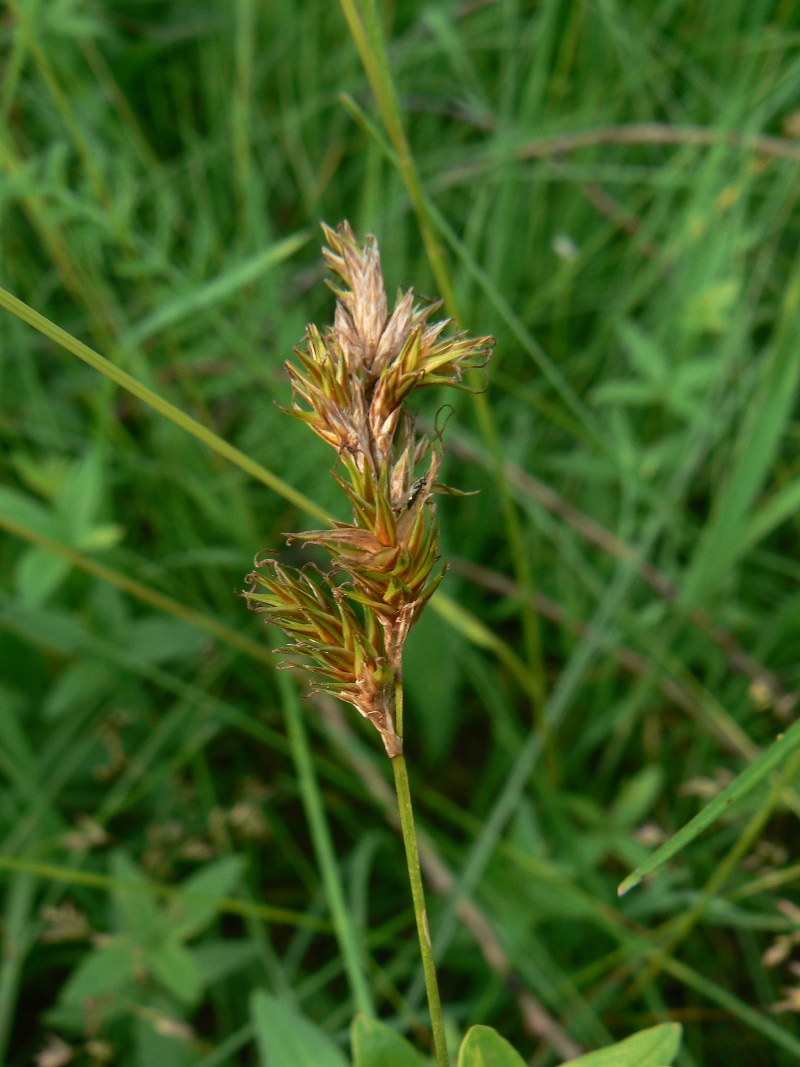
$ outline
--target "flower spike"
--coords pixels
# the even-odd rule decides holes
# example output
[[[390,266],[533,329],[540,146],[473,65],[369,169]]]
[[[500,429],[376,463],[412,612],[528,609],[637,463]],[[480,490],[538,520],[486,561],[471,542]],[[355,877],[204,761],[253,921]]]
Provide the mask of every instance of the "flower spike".
[[[334,325],[323,331],[309,324],[303,345],[295,350],[297,362],[286,364],[292,387],[292,403],[287,412],[302,421],[337,452],[335,478],[352,506],[352,523],[335,522],[332,529],[291,534],[289,538],[324,547],[332,559],[332,573],[324,575],[309,566],[297,572],[265,554],[257,557],[244,594],[249,606],[283,629],[293,642],[279,652],[301,657],[301,662],[286,660],[281,666],[303,666],[314,675],[312,690],[327,692],[352,705],[379,730],[390,759],[402,753],[402,742],[394,726],[394,693],[401,676],[403,646],[409,631],[445,574],[439,559],[434,493],[448,490],[435,481],[442,455],[438,431],[432,443],[415,433],[413,420],[403,405],[414,390],[435,385],[462,387],[466,370],[487,364],[495,339],[446,333],[450,320],[428,323],[440,303],[415,304],[413,289],[399,294],[389,316],[378,243],[372,235],[360,246],[346,220],[333,229],[323,224],[327,245],[322,254],[341,287],[331,284],[337,298]]]

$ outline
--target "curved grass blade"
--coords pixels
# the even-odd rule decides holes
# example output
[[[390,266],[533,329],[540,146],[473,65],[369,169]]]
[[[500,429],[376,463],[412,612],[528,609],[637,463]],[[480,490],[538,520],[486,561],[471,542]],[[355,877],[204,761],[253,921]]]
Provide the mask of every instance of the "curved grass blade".
[[[737,802],[746,796],[800,744],[800,720],[798,720],[729,785],[723,790],[699,813],[646,861],[635,869],[618,887],[618,896],[622,896],[641,883],[644,878],[655,871],[684,848]]]

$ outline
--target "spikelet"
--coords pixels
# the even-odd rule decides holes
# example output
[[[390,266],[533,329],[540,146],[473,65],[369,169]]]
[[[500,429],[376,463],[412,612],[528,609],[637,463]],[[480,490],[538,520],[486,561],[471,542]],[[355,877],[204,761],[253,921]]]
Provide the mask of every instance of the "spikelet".
[[[251,608],[263,613],[294,640],[280,652],[298,654],[315,677],[312,687],[350,703],[379,730],[390,758],[403,752],[393,715],[395,685],[401,678],[402,648],[409,631],[442,579],[433,493],[444,489],[435,481],[441,458],[441,443],[417,435],[403,404],[414,390],[435,385],[463,386],[464,372],[486,364],[495,341],[491,337],[471,338],[462,333],[444,335],[450,320],[428,323],[439,303],[416,304],[413,290],[399,295],[389,316],[378,244],[372,235],[360,246],[347,221],[334,230],[322,224],[328,246],[322,253],[342,288],[331,285],[337,297],[334,325],[323,331],[309,324],[303,345],[294,351],[298,362],[285,364],[292,386],[292,406],[285,411],[302,421],[338,453],[334,476],[351,504],[352,522],[288,536],[326,549],[334,563],[331,574],[323,575],[311,568],[296,572],[267,555],[258,556],[245,595]]]

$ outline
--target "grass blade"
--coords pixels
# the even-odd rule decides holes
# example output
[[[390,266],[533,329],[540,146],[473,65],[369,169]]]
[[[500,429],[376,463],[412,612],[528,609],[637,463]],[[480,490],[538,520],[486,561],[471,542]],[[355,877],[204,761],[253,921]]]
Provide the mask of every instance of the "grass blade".
[[[4,289],[0,288],[0,305],[66,350],[70,352],[174,423],[305,513],[323,521],[328,521],[324,510],[276,475],[227,442],[212,431],[77,339]]]
[[[754,762],[723,790],[699,813],[645,862],[635,869],[618,887],[618,895],[622,896],[641,883],[644,878],[655,871],[689,844],[737,802],[745,797],[800,744],[800,721],[797,721],[783,734]]]
[[[207,282],[162,304],[158,309],[128,330],[122,339],[123,346],[137,346],[145,340],[185,319],[196,312],[204,311],[218,303],[229,298],[242,288],[254,282],[270,268],[290,257],[311,239],[312,231],[306,230],[290,236],[238,264]]]
[[[731,469],[713,504],[711,516],[689,567],[682,598],[685,605],[692,606],[713,595],[719,584],[739,555],[748,514],[772,465],[792,412],[800,378],[800,360],[796,346],[797,329],[800,318],[800,265],[796,265],[788,285],[774,349],[768,358],[762,382],[748,409]]]

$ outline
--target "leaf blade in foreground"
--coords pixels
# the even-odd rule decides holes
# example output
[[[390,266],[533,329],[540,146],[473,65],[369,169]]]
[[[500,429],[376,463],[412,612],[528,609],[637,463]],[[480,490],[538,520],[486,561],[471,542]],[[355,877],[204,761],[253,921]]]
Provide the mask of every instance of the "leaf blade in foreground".
[[[474,1025],[465,1035],[459,1052],[458,1067],[525,1067],[525,1062],[520,1055],[498,1032],[491,1027],[483,1025]]]
[[[680,1047],[682,1028],[678,1023],[664,1023],[637,1033],[611,1046],[590,1052],[571,1061],[561,1067],[666,1067],[672,1063]]]
[[[402,1035],[384,1022],[361,1015],[356,1015],[352,1025],[352,1042],[354,1058],[354,1067],[427,1067],[429,1061],[421,1056]]]

